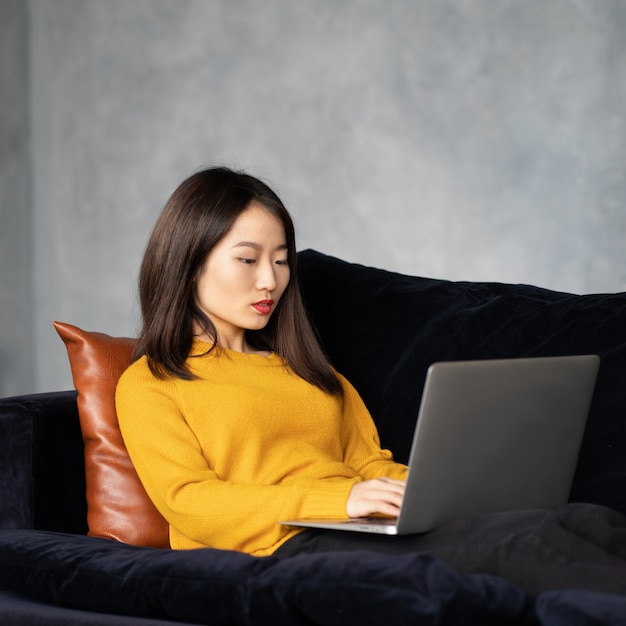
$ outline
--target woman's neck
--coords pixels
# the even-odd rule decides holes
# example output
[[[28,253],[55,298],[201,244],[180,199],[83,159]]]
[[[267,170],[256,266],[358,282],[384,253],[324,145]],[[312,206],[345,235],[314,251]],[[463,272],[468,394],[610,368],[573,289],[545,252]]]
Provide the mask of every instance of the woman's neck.
[[[206,333],[199,333],[195,335],[196,339],[205,343],[217,346],[228,350],[245,354],[253,354],[265,356],[269,356],[272,352],[265,350],[260,350],[250,345],[246,339],[245,334],[241,337],[218,337],[217,339]]]

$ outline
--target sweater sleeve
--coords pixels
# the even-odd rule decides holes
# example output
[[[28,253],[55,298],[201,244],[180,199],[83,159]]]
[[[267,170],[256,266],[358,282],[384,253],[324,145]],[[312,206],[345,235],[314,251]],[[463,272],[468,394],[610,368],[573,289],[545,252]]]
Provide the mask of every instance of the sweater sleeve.
[[[277,524],[280,520],[319,516],[344,517],[347,498],[353,485],[360,478],[323,479],[302,479],[279,485],[242,484],[221,480],[208,464],[203,456],[200,443],[187,423],[177,400],[176,381],[158,380],[131,367],[121,378],[117,388],[116,401],[120,428],[131,459],[148,495],[169,524],[173,547],[211,547],[237,550],[254,554],[268,554],[296,531]]]
[[[344,391],[343,420],[343,440],[345,460],[365,480],[382,477],[387,477],[402,480],[406,479],[408,469],[406,465],[394,462],[391,451],[381,448],[378,431],[369,411],[357,391],[345,377],[339,375]]]

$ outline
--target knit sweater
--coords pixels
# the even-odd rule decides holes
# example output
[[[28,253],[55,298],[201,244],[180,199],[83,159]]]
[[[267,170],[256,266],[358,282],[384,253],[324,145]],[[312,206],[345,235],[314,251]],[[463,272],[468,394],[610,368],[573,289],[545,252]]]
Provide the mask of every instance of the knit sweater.
[[[345,378],[339,375],[344,391],[343,397],[330,395],[300,378],[276,355],[246,354],[223,349],[208,352],[210,345],[196,340],[187,363],[196,379],[156,378],[149,370],[145,356],[131,365],[118,382],[116,401],[119,423],[128,452],[148,495],[170,525],[170,546],[177,549],[208,547],[236,550],[259,556],[270,554],[299,530],[277,524],[281,520],[309,517],[345,518],[348,494],[355,482],[382,476],[405,479],[406,466],[393,462],[391,452],[381,449],[376,427],[360,396]]]

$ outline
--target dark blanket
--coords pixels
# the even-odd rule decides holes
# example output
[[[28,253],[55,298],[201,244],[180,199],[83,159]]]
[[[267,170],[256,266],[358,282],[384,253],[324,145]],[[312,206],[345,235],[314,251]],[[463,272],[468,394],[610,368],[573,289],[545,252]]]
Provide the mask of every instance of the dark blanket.
[[[411,552],[428,552],[460,572],[498,575],[516,584],[532,597],[547,591],[567,588],[626,594],[626,516],[606,507],[584,504],[571,504],[556,510],[535,510],[468,516],[427,533],[396,537],[337,531],[308,530],[287,542],[276,554],[283,557],[299,554],[364,549],[385,554],[405,554]]]

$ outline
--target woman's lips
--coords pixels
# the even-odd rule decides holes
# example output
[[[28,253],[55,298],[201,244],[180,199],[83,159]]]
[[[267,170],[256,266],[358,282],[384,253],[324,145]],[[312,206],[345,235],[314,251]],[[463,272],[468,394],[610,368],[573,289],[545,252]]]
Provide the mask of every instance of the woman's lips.
[[[252,305],[259,313],[263,315],[267,315],[271,312],[274,301],[272,300],[262,300]]]

